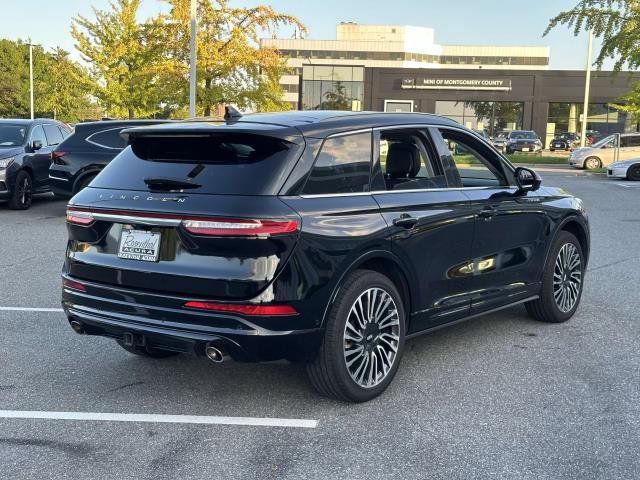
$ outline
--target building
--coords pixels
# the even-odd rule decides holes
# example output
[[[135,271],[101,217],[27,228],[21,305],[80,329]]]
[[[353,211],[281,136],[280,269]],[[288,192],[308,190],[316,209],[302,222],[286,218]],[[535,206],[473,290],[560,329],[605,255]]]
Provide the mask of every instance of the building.
[[[337,26],[337,40],[279,39],[262,40],[264,46],[279,48],[292,71],[281,79],[285,92],[285,98],[296,109],[327,109],[393,111],[416,111],[443,115],[454,119],[465,125],[494,135],[503,130],[532,129],[548,143],[558,132],[581,132],[585,74],[581,71],[549,70],[549,47],[446,46],[435,43],[433,29],[422,27],[342,23]],[[624,113],[611,108],[609,104],[628,91],[634,82],[640,81],[640,74],[593,72],[587,128],[596,132],[596,136],[612,133],[637,130],[637,126]]]

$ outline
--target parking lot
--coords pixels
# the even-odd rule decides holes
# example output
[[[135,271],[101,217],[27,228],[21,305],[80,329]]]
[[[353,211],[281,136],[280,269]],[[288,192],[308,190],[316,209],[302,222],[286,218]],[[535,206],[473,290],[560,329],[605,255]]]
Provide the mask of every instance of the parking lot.
[[[303,366],[284,363],[254,364],[226,363],[219,365],[186,355],[160,360],[133,357],[108,339],[73,334],[59,308],[60,284],[59,273],[66,243],[65,202],[39,198],[28,212],[15,212],[0,206],[0,265],[3,269],[0,306],[0,479],[34,478],[245,478],[365,479],[380,478],[630,479],[640,477],[640,328],[638,323],[640,272],[640,183],[608,180],[603,176],[542,168],[545,185],[562,186],[585,200],[591,222],[592,251],[582,303],[575,317],[566,324],[541,324],[527,318],[523,306],[461,324],[410,341],[396,379],[382,396],[366,404],[349,405],[318,397],[308,382]],[[62,416],[51,412],[81,412],[85,419],[39,418]],[[9,418],[21,411],[26,418]]]

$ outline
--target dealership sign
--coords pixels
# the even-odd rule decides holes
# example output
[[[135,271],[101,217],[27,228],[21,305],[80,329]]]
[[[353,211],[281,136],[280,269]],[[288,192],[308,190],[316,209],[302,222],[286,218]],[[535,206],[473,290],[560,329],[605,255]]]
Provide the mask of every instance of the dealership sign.
[[[511,91],[511,79],[470,79],[448,78],[423,78],[419,79],[409,78],[404,78],[402,82],[401,88],[406,89],[413,89],[466,90],[480,90],[503,91]]]

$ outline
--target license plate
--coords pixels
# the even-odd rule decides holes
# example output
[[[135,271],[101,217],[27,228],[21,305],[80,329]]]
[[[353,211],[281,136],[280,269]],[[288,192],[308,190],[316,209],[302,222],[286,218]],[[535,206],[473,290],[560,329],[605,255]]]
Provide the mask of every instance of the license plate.
[[[118,257],[120,258],[143,261],[154,262],[158,261],[160,249],[160,244],[161,234],[157,232],[129,229],[123,229],[118,248]]]
[[[528,152],[529,150],[529,148],[527,147],[523,147],[522,150],[524,152]]]

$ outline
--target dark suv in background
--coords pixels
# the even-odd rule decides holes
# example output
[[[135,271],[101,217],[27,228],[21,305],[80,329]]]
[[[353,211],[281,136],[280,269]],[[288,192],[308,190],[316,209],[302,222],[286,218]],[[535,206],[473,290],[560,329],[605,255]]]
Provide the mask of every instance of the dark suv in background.
[[[115,120],[113,121],[105,121],[85,122],[76,124],[73,134],[51,152],[52,163],[48,173],[52,189],[56,195],[69,198],[83,188],[118,154],[126,147],[126,141],[119,135],[123,128],[167,122],[167,120]]]
[[[52,149],[72,133],[69,126],[55,120],[47,119],[26,120],[22,119],[0,119],[0,200],[6,200],[11,209],[25,209],[30,208],[33,194],[50,192],[50,187],[48,175]]]
[[[540,177],[532,169],[515,168],[485,140],[452,120],[428,114],[303,111],[229,118],[228,122],[183,122],[124,130],[130,144],[90,184],[73,198],[66,209],[69,238],[63,270],[62,304],[71,326],[77,333],[110,337],[132,354],[158,358],[191,351],[219,363],[229,356],[241,361],[289,360],[307,362],[310,380],[321,393],[348,401],[366,401],[381,393],[391,382],[402,356],[405,339],[472,317],[524,302],[531,316],[545,322],[566,322],[579,305],[589,251],[589,229],[582,202],[559,188],[542,187]]]
[[[580,135],[574,132],[567,132],[556,135],[549,145],[549,150],[552,151],[558,150],[571,151],[575,149],[580,147]]]

